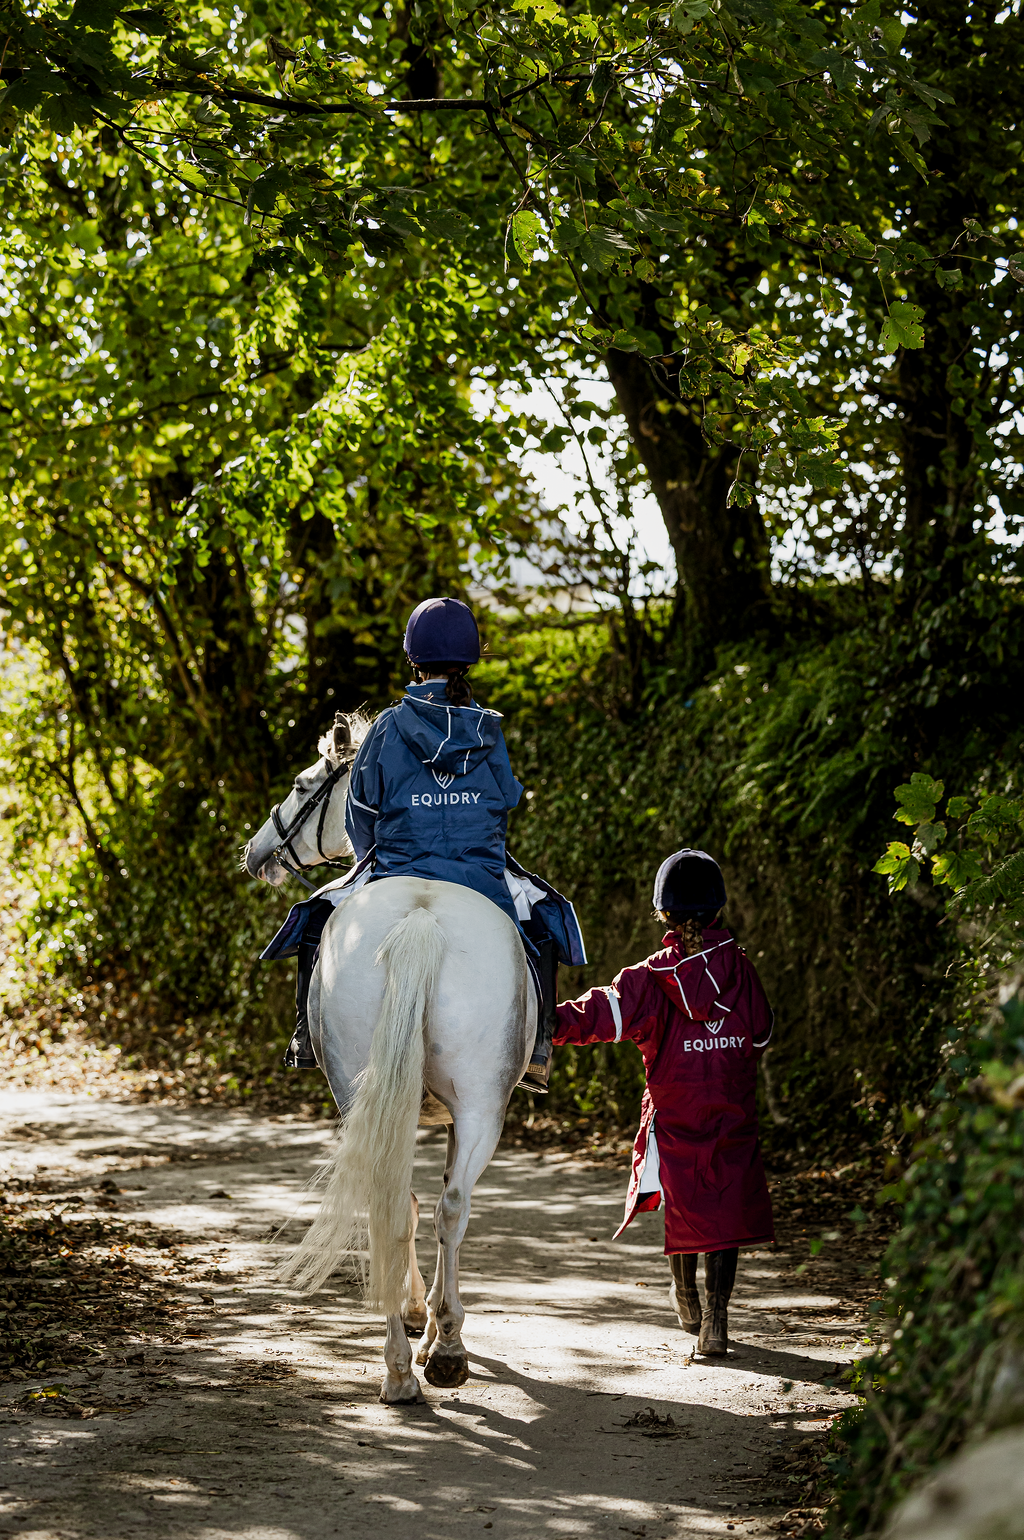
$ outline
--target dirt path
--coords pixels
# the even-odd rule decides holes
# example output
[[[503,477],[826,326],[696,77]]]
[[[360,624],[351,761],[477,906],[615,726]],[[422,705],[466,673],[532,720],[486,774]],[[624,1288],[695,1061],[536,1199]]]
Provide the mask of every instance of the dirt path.
[[[696,1360],[667,1305],[660,1216],[643,1216],[619,1243],[609,1240],[621,1212],[625,1174],[503,1146],[477,1189],[470,1231],[461,1256],[472,1379],[459,1393],[427,1391],[422,1408],[380,1406],[382,1325],[362,1310],[354,1287],[338,1280],[310,1301],[275,1286],[269,1270],[283,1243],[268,1239],[282,1219],[308,1220],[315,1206],[304,1188],[332,1138],[328,1124],[23,1091],[0,1094],[0,1139],[13,1211],[64,1214],[68,1234],[84,1236],[98,1218],[114,1229],[81,1251],[80,1274],[41,1262],[26,1288],[50,1310],[70,1365],[9,1381],[0,1389],[5,1488],[0,1480],[0,1533],[47,1539],[202,1536],[204,1540],[314,1540],[351,1531],[390,1539],[643,1537],[779,1534],[779,1518],[798,1505],[813,1449],[850,1396],[828,1385],[863,1335],[865,1286],[854,1270],[794,1272],[808,1248],[796,1241],[742,1256],[731,1326],[736,1348],[726,1363]],[[420,1142],[416,1189],[429,1206],[438,1190],[444,1142],[431,1131]],[[124,1303],[112,1308],[95,1277],[114,1267]],[[807,1532],[807,1511],[782,1526],[785,1533]],[[431,1257],[429,1238],[421,1233],[421,1263]]]

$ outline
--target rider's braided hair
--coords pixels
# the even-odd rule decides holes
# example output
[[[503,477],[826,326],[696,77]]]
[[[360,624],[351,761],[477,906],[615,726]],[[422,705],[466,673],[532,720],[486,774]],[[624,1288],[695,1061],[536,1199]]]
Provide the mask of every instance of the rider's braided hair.
[[[421,681],[430,677],[448,676],[445,691],[446,697],[452,705],[459,707],[470,705],[472,700],[472,689],[466,677],[469,665],[461,663],[445,662],[425,662],[414,665],[417,679]]]
[[[685,913],[669,911],[659,911],[659,917],[678,933],[681,949],[687,957],[703,950],[703,930],[713,925],[718,913],[715,909],[695,914],[691,912]]]

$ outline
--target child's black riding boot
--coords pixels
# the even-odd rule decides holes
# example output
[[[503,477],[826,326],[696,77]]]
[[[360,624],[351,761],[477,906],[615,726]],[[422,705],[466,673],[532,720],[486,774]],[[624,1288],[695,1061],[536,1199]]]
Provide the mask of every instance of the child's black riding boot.
[[[714,1356],[726,1355],[728,1348],[728,1328],[727,1309],[736,1275],[739,1248],[731,1248],[705,1254],[705,1285],[706,1307],[701,1325],[697,1349],[698,1353]]]
[[[548,938],[539,943],[539,969],[542,987],[542,997],[534,1051],[519,1085],[537,1094],[547,1094],[551,1063],[553,1037],[556,1025],[558,948],[555,940]]]
[[[315,1069],[319,1067],[312,1050],[307,1008],[309,988],[319,949],[319,941],[311,943],[302,942],[298,949],[296,983],[296,1027],[283,1060],[285,1067],[299,1069]]]
[[[695,1335],[700,1331],[702,1317],[702,1310],[697,1284],[697,1254],[686,1254],[676,1253],[669,1256],[673,1280],[669,1289],[669,1303],[676,1313],[682,1330]]]

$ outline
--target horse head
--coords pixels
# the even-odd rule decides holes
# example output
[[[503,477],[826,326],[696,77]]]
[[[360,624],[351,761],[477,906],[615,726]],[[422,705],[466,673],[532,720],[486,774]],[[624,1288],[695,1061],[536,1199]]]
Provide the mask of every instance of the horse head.
[[[272,809],[270,816],[243,848],[240,866],[250,876],[278,887],[289,875],[354,855],[344,825],[345,801],[352,761],[370,726],[370,720],[360,712],[338,713],[330,730],[319,739],[317,762],[297,775],[286,798]]]

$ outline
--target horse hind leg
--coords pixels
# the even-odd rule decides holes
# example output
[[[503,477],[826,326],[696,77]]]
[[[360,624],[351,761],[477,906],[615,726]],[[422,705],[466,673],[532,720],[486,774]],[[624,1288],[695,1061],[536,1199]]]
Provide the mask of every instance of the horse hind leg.
[[[423,1400],[422,1391],[413,1369],[413,1351],[408,1336],[424,1329],[427,1319],[424,1282],[416,1261],[415,1239],[419,1216],[419,1206],[415,1194],[411,1194],[411,1233],[409,1243],[409,1287],[401,1313],[388,1315],[384,1353],[386,1372],[380,1391],[380,1401],[392,1405],[416,1403]]]
[[[444,1275],[444,1261],[435,1212],[435,1233],[437,1237],[436,1260],[432,1284],[426,1299],[427,1320],[416,1357],[417,1365],[425,1365],[431,1348],[437,1336],[437,1312],[441,1301]],[[447,1188],[456,1156],[456,1144],[454,1124],[449,1124],[447,1131],[446,1156],[442,1187]]]
[[[435,1222],[439,1244],[439,1275],[431,1291],[431,1319],[428,1325],[428,1345],[421,1348],[418,1361],[425,1364],[425,1379],[434,1387],[448,1389],[462,1385],[469,1377],[469,1360],[460,1334],[466,1315],[459,1294],[458,1278],[459,1250],[469,1222],[472,1192],[476,1182],[491,1158],[500,1135],[503,1117],[503,1113],[481,1125],[472,1137],[456,1124],[455,1137],[456,1153],[445,1188],[436,1209]]]
[[[412,1403],[422,1401],[422,1391],[413,1369],[412,1349],[400,1313],[388,1316],[384,1354],[386,1373],[380,1392],[380,1401],[391,1405]]]
[[[415,1240],[419,1217],[419,1206],[415,1194],[411,1194],[412,1231],[409,1244],[409,1289],[401,1314],[388,1316],[384,1354],[386,1371],[379,1398],[386,1404],[407,1404],[423,1401],[422,1391],[413,1371],[413,1357],[409,1336],[422,1332],[426,1328],[428,1315],[425,1294],[425,1285],[416,1260]]]
[[[402,1310],[402,1318],[407,1334],[419,1336],[427,1327],[428,1315],[424,1280],[418,1266],[416,1251],[416,1236],[419,1219],[419,1205],[415,1194],[411,1194],[412,1214],[412,1232],[410,1240],[409,1277],[408,1294]]]

